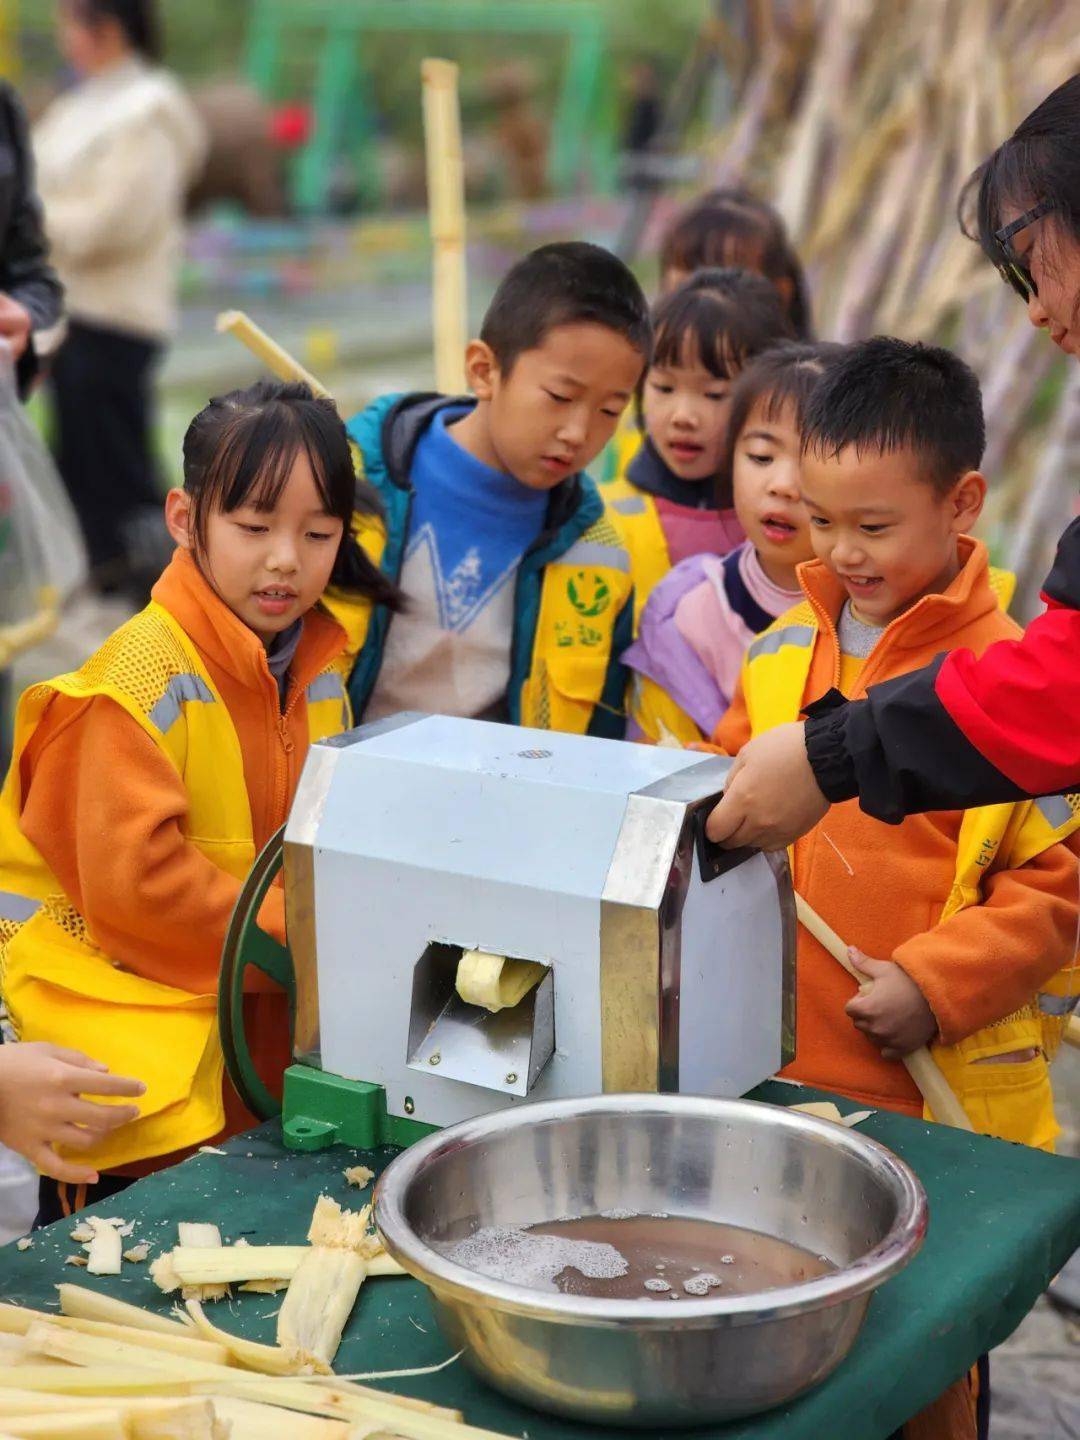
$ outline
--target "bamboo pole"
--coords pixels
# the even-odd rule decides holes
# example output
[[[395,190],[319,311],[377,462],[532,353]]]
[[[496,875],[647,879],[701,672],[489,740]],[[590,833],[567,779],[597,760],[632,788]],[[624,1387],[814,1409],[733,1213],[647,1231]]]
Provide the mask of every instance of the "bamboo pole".
[[[230,334],[244,345],[277,377],[286,381],[296,381],[307,384],[317,396],[326,397],[329,393],[319,380],[310,373],[288,352],[274,340],[243,311],[230,310],[219,313],[216,324],[217,333]]]
[[[465,390],[466,298],[464,175],[458,95],[458,66],[448,61],[431,58],[423,60],[421,67],[429,216],[433,253],[433,317],[436,389],[446,394],[460,394]]]
[[[926,1046],[902,1057],[904,1064],[923,1097],[934,1118],[940,1122],[967,1131],[974,1130],[971,1122]],[[855,980],[862,992],[872,985],[853,966],[848,956],[848,947],[830,926],[796,893],[796,907],[799,920],[809,932]]]

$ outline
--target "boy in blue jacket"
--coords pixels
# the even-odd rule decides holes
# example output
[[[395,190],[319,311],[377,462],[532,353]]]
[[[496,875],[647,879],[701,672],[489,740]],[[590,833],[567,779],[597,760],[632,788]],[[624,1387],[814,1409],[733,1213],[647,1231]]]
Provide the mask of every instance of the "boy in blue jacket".
[[[328,603],[349,632],[354,661],[349,688],[357,723],[408,710],[502,720],[534,727],[619,737],[623,733],[625,677],[619,658],[631,640],[632,592],[628,558],[585,469],[607,443],[643,372],[652,342],[647,303],[631,272],[607,250],[575,241],[540,247],[513,266],[498,288],[477,338],[466,349],[466,371],[472,396],[457,398],[426,394],[384,396],[348,422],[366,477],[382,497],[385,521],[356,515],[359,540],[405,591],[409,602],[403,613],[332,594]]]

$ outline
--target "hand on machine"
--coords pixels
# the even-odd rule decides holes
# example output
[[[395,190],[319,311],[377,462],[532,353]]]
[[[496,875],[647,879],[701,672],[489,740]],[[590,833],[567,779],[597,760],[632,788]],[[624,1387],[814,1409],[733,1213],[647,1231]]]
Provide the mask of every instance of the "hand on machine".
[[[55,1147],[60,1144],[69,1149],[86,1149],[106,1134],[137,1117],[139,1110],[133,1105],[101,1104],[84,1096],[136,1097],[145,1093],[145,1085],[139,1080],[109,1074],[106,1066],[80,1052],[41,1042],[0,1045],[0,1141],[29,1160],[44,1174],[70,1184],[96,1183],[98,1175],[91,1167],[59,1157]]]
[[[730,849],[750,845],[769,851],[784,849],[815,826],[828,810],[828,804],[815,779],[806,753],[803,723],[793,722],[770,729],[749,741],[737,755],[722,798],[712,812],[706,827],[709,839]]]

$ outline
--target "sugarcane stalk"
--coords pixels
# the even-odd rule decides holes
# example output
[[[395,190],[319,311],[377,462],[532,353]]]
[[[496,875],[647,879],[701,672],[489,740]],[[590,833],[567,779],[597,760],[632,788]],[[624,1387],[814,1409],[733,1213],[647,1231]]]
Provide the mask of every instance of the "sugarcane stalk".
[[[466,333],[465,223],[464,174],[458,94],[458,67],[449,61],[426,58],[421,68],[430,232],[433,248],[433,316],[436,387],[444,394],[461,394],[466,388],[464,361]]]

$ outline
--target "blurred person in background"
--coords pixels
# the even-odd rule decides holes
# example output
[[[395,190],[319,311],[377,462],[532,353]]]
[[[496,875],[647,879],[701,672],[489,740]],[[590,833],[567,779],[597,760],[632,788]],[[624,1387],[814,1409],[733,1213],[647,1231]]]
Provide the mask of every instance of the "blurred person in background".
[[[763,275],[775,286],[788,313],[797,340],[812,341],[814,337],[810,300],[802,265],[790,241],[783,220],[774,207],[740,187],[726,187],[706,192],[676,216],[660,243],[661,292],[665,294],[678,287],[700,268],[737,267]]]
[[[142,599],[168,553],[153,453],[153,374],[175,320],[185,194],[203,163],[206,147],[204,127],[191,103],[172,76],[159,67],[160,38],[155,0],[58,0],[58,45],[78,80],[50,106],[33,132],[40,190],[55,261],[69,295],[69,334],[53,368],[57,463],[84,530],[94,583],[102,592],[128,592],[134,601]]]
[[[784,222],[775,209],[739,186],[708,190],[676,215],[662,237],[659,250],[661,298],[668,295],[702,269],[735,268],[765,277],[777,292],[797,341],[812,341],[814,337],[810,298],[801,262],[788,237]],[[635,405],[628,408],[605,454],[599,478],[606,485],[626,473],[642,446],[642,433]]]
[[[0,81],[0,338],[10,346],[16,365],[20,393],[24,398],[48,349],[48,339],[57,334],[62,312],[63,290],[49,261],[39,199],[35,193],[33,167],[24,112],[13,87]]]

